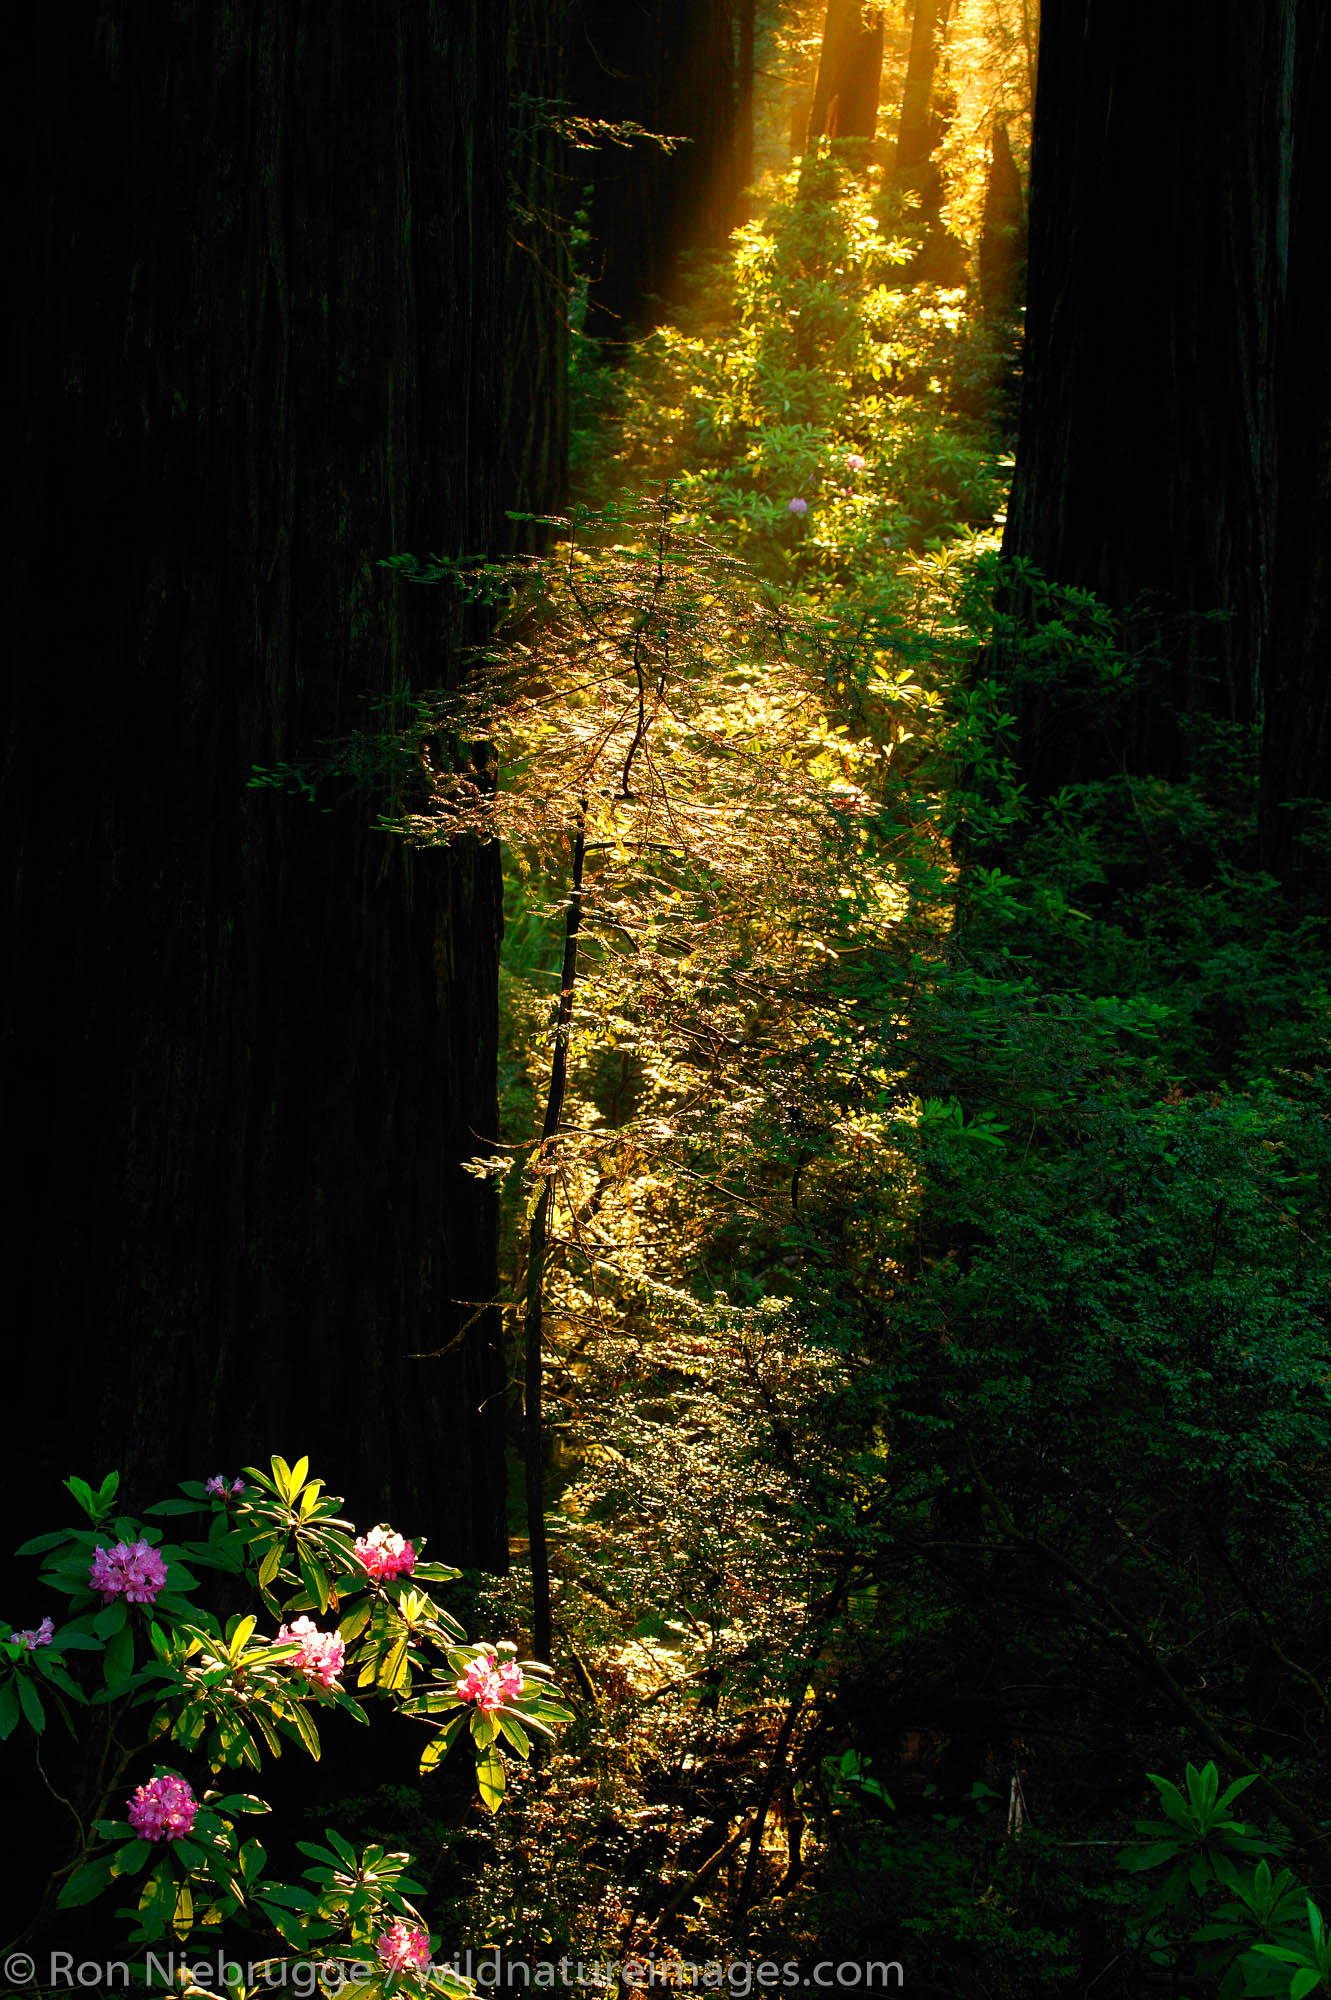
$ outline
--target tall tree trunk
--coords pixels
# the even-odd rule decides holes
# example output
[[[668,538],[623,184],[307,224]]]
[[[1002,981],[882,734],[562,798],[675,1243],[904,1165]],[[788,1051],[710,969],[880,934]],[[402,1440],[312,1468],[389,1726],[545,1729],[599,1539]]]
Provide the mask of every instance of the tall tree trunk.
[[[627,146],[604,144],[593,158],[591,224],[593,267],[589,329],[618,339],[653,317],[675,292],[681,252],[720,247],[734,223],[749,145],[744,120],[751,122],[751,91],[746,95],[735,24],[748,0],[577,0],[573,95],[579,111],[616,124],[627,123],[687,141],[668,153],[644,140]]]
[[[860,0],[828,0],[817,75],[807,129],[808,147],[821,137],[871,139],[875,136],[881,80],[884,29],[881,7],[865,7]]]
[[[1129,641],[1159,656],[1122,730],[1111,739],[1088,730],[1083,712],[1055,692],[1024,701],[1023,756],[1029,780],[1041,791],[1117,767],[1179,768],[1178,712],[1197,708],[1245,722],[1256,715],[1269,664],[1278,403],[1290,417],[1321,371],[1278,360],[1288,217],[1291,67],[1296,0],[1193,0],[1163,11],[1144,0],[1073,0],[1044,10],[1034,137],[1026,346],[1017,466],[1004,547],[1063,583],[1091,588],[1126,620]]]
[[[371,701],[455,674],[461,626],[439,593],[405,589],[374,564],[396,548],[469,555],[497,544],[505,498],[508,6],[257,2],[241,10],[79,1],[15,18],[30,226],[10,260],[23,310],[18,361],[16,679],[6,719],[3,825],[18,862],[9,909],[3,1091],[10,1158],[22,1164],[6,1255],[13,1403],[35,1413],[3,1464],[6,1522],[51,1509],[58,1476],[123,1463],[131,1506],[177,1478],[306,1449],[363,1523],[388,1515],[464,1563],[504,1564],[503,1373],[496,1318],[493,1198],[460,1165],[494,1134],[499,872],[494,850],[415,853],[373,829],[374,800],[325,784],[319,805],[245,788],[250,766],[302,758],[376,719]],[[536,431],[523,453],[529,492],[553,479],[551,444]]]
[[[1313,0],[1299,0],[1288,85],[1290,145],[1288,204],[1276,217],[1276,229],[1288,248],[1287,288],[1279,342],[1278,473],[1270,642],[1262,662],[1264,714],[1260,800],[1260,859],[1291,892],[1331,916],[1331,845],[1326,813],[1331,797],[1331,377],[1326,356],[1325,243],[1331,216],[1331,17]]]
[[[1011,320],[1019,306],[1025,258],[1025,206],[1021,179],[1011,149],[1006,124],[996,119],[992,128],[978,260],[981,306],[985,320],[996,326]]]
[[[901,182],[912,176],[920,177],[930,166],[943,128],[936,98],[938,65],[953,0],[915,0],[912,15],[911,38],[894,161],[894,173]]]

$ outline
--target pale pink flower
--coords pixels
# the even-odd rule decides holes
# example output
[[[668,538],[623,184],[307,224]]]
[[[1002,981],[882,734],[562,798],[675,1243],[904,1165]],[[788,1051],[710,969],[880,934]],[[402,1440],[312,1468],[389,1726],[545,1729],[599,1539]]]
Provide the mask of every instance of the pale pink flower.
[[[48,1615],[41,1622],[38,1628],[15,1631],[10,1634],[11,1642],[25,1646],[31,1652],[40,1646],[49,1646],[52,1642],[54,1630],[52,1618]]]
[[[391,1974],[405,1972],[428,1972],[431,1962],[430,1941],[425,1931],[398,1918],[377,1938],[377,1955],[386,1972]]]
[[[474,1701],[482,1712],[491,1713],[521,1693],[524,1683],[522,1672],[515,1662],[507,1662],[501,1669],[493,1652],[475,1658],[467,1671],[454,1685],[461,1699]]]
[[[151,1605],[167,1580],[166,1564],[158,1552],[143,1538],[132,1543],[118,1542],[109,1550],[96,1546],[89,1576],[91,1587],[101,1593],[104,1604],[120,1594],[130,1602]]]
[[[797,517],[802,517],[806,515],[808,510],[808,501],[798,496],[791,499],[788,504],[788,512]]]
[[[289,1662],[291,1667],[328,1688],[333,1687],[343,1667],[345,1650],[343,1638],[336,1632],[319,1632],[309,1617],[302,1617],[289,1624],[285,1624],[278,1630],[277,1643],[298,1642],[300,1649]]]
[[[174,1840],[189,1834],[198,1810],[198,1804],[188,1783],[177,1775],[165,1773],[138,1787],[128,1803],[127,1817],[135,1833],[142,1839],[153,1842]]]
[[[858,453],[847,454],[846,462],[847,468],[852,472],[860,472],[866,468],[866,459]]]
[[[413,1544],[383,1524],[371,1530],[368,1536],[357,1538],[354,1544],[355,1555],[368,1575],[375,1581],[391,1580],[402,1574],[410,1574],[415,1567],[416,1555]]]

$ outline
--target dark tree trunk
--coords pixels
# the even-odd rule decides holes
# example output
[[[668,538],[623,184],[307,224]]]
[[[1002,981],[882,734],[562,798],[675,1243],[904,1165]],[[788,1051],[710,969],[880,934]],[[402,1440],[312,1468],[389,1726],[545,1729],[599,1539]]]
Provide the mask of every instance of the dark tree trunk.
[[[509,61],[513,100],[512,127],[514,144],[506,297],[503,413],[505,501],[510,509],[538,513],[559,509],[564,500],[568,457],[569,267],[570,149],[561,134],[561,120],[550,110],[568,102],[568,0],[510,0]],[[539,531],[523,530],[520,539],[529,547],[539,541]]]
[[[459,621],[440,594],[390,582],[375,560],[397,549],[470,554],[496,545],[506,491],[505,395],[528,497],[554,481],[558,433],[521,419],[537,387],[506,372],[505,297],[531,342],[545,322],[508,251],[508,5],[350,4],[148,8],[108,0],[23,15],[21,133],[31,227],[12,259],[23,316],[18,362],[16,680],[9,710],[3,820],[15,857],[4,1012],[4,1121],[18,1178],[6,1264],[12,1404],[28,1414],[4,1466],[6,1522],[17,1528],[54,1511],[57,1476],[123,1464],[132,1501],[273,1450],[307,1452],[364,1523],[387,1515],[454,1560],[504,1564],[504,1376],[496,1319],[493,1199],[460,1165],[494,1135],[499,870],[493,850],[415,853],[372,827],[374,799],[324,785],[319,806],[245,787],[251,764],[317,756],[321,744],[377,722],[370,701],[456,672]]]
[[[938,65],[953,0],[915,0],[912,16],[911,37],[893,169],[899,181],[921,176],[929,168],[944,127],[935,95]]]
[[[893,170],[895,185],[917,197],[916,219],[923,236],[919,252],[904,274],[905,282],[960,286],[966,279],[966,255],[963,244],[943,225],[944,177],[936,156],[953,110],[940,87],[938,72],[954,0],[916,0],[912,16],[910,44]]]
[[[721,247],[734,224],[750,139],[745,133],[746,97],[736,30],[744,0],[577,0],[573,95],[578,111],[615,124],[627,123],[688,141],[668,154],[647,141],[601,145],[592,161],[592,275],[589,331],[618,339],[655,317],[675,292],[681,252]]]
[[[1278,480],[1269,644],[1261,666],[1264,704],[1260,814],[1261,860],[1291,892],[1331,916],[1331,848],[1326,821],[1331,792],[1331,375],[1327,363],[1325,288],[1327,231],[1331,221],[1331,18],[1315,0],[1300,0],[1293,56],[1287,295],[1279,343]],[[1320,845],[1306,843],[1321,825]]]
[[[876,131],[883,53],[884,28],[881,7],[864,8],[861,0],[828,0],[817,77],[809,116],[806,142],[809,147],[820,137],[873,139]]]
[[[1023,752],[1028,778],[1041,791],[1118,766],[1174,770],[1182,759],[1176,714],[1198,708],[1243,722],[1255,716],[1270,663],[1278,401],[1292,423],[1300,392],[1295,368],[1277,367],[1288,215],[1289,95],[1296,0],[1194,0],[1165,10],[1141,0],[1070,0],[1044,10],[1034,137],[1023,410],[1004,552],[1030,560],[1057,582],[1089,587],[1125,619],[1130,643],[1162,654],[1119,735],[1090,731],[1076,705],[1053,695],[1025,702]]]
[[[981,307],[985,320],[996,326],[1012,320],[1020,303],[1025,265],[1025,206],[1021,181],[1004,122],[996,120],[992,130],[978,258]]]

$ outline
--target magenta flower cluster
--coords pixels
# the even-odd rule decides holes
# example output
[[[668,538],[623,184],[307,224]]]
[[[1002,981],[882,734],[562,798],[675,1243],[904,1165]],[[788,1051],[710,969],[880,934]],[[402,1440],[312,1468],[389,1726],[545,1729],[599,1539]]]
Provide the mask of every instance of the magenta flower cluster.
[[[416,1972],[428,1972],[431,1962],[430,1942],[427,1933],[399,1918],[377,1938],[377,1955],[387,1973]]]
[[[345,1650],[343,1638],[336,1632],[323,1632],[317,1629],[309,1617],[302,1617],[289,1624],[282,1625],[277,1634],[277,1643],[298,1643],[299,1650],[288,1663],[312,1681],[317,1681],[326,1688],[332,1689],[343,1667]]]
[[[225,1475],[215,1475],[205,1481],[205,1492],[209,1495],[225,1499],[241,1493],[245,1490],[244,1482],[238,1477],[228,1484]]]
[[[198,1811],[198,1804],[188,1783],[175,1774],[165,1773],[138,1787],[128,1803],[128,1821],[135,1833],[142,1839],[153,1842],[171,1841],[188,1835]]]
[[[50,1646],[54,1633],[53,1619],[48,1615],[41,1622],[38,1628],[15,1631],[10,1634],[11,1642],[25,1646],[30,1652],[41,1646]]]
[[[522,1692],[525,1679],[516,1662],[509,1662],[499,1668],[495,1654],[491,1653],[479,1657],[473,1661],[466,1674],[456,1682],[456,1691],[462,1699],[474,1701],[482,1712],[491,1713]]]
[[[372,1529],[368,1536],[357,1538],[354,1544],[354,1553],[368,1575],[375,1581],[390,1580],[413,1571],[417,1559],[413,1544],[383,1525]]]
[[[798,518],[805,516],[808,511],[808,502],[804,498],[797,496],[788,501],[788,511]]]
[[[118,1542],[109,1550],[96,1546],[89,1576],[91,1587],[100,1593],[105,1604],[122,1594],[129,1602],[151,1605],[167,1580],[167,1567],[160,1554],[143,1538],[132,1543]]]

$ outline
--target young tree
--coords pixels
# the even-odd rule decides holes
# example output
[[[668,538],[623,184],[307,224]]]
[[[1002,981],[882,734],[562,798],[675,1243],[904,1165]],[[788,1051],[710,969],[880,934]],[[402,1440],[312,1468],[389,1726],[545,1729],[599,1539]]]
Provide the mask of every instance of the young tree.
[[[17,867],[7,920],[3,1108],[20,1184],[9,1210],[7,1270],[16,1405],[49,1412],[5,1458],[6,1519],[17,1522],[21,1480],[119,1463],[129,1489],[258,1457],[292,1438],[345,1465],[356,1516],[410,1515],[467,1562],[504,1563],[503,1367],[494,1312],[494,1205],[459,1163],[493,1127],[499,872],[490,851],[412,854],[372,830],[364,798],[325,789],[318,806],[246,787],[248,774],[355,728],[420,674],[450,674],[463,628],[457,607],[406,592],[374,564],[401,542],[462,552],[495,546],[507,499],[507,439],[523,431],[524,498],[554,477],[541,426],[558,436],[559,380],[515,377],[508,360],[509,6],[328,6],[314,28],[283,8],[146,10],[110,0],[14,22],[26,84],[19,121],[31,192],[14,261],[24,309],[17,361],[16,646],[25,668],[9,695],[3,813]],[[549,292],[521,324],[526,339],[548,324]]]

